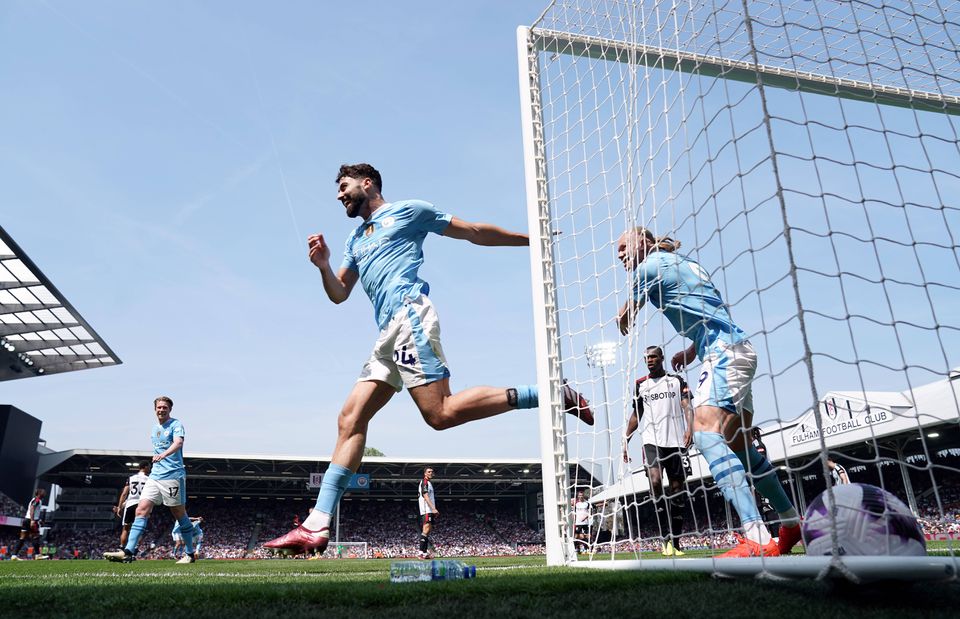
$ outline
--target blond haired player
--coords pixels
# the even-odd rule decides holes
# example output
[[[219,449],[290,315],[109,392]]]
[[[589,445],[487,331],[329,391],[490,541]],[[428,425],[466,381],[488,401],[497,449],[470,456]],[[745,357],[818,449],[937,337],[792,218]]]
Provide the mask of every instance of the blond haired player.
[[[746,434],[752,425],[753,407],[751,384],[757,367],[757,355],[745,333],[732,319],[727,306],[706,270],[695,261],[678,253],[680,243],[668,237],[658,237],[646,228],[639,227],[625,231],[617,241],[618,258],[633,276],[632,297],[621,307],[618,318],[621,333],[626,335],[631,328],[637,311],[648,301],[660,310],[679,334],[693,341],[688,349],[673,355],[672,364],[675,371],[699,358],[701,365],[694,400],[694,440],[720,490],[737,512],[744,529],[744,537],[738,546],[720,556],[724,558],[774,556],[787,553],[800,539],[799,515],[784,491],[770,462],[749,443]],[[770,500],[781,518],[780,540],[773,540],[762,519],[747,478],[749,472],[759,493]]]

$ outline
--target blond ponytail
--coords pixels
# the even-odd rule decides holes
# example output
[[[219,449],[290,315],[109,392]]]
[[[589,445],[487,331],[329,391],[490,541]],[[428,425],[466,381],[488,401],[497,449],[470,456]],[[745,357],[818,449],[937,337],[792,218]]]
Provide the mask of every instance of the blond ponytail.
[[[646,246],[651,249],[648,251],[664,251],[673,253],[681,247],[681,242],[675,240],[668,236],[657,237],[648,229],[644,227],[636,227],[636,233],[643,238]]]

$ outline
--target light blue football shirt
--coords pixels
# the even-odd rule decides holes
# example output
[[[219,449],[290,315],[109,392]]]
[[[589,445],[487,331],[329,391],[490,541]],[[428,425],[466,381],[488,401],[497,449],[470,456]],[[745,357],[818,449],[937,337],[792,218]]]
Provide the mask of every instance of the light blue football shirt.
[[[164,425],[154,424],[151,435],[155,455],[161,454],[171,446],[176,437],[185,437],[184,428],[181,422],[174,418],[170,418]],[[181,449],[173,454],[153,464],[150,478],[157,480],[179,479],[185,477],[186,472],[183,460],[183,450]]]
[[[636,268],[634,274],[634,297],[640,308],[647,300],[660,309],[679,334],[690,339],[696,344],[698,357],[703,360],[706,348],[718,341],[733,345],[746,340],[746,335],[733,321],[718,291],[703,268],[697,263],[684,256],[664,251],[653,251]]]
[[[395,313],[401,309],[405,300],[429,294],[429,284],[417,276],[424,259],[422,245],[428,233],[443,234],[453,216],[438,211],[429,203],[418,200],[405,200],[384,205],[377,210],[346,239],[342,267],[357,271],[363,288],[374,305],[375,318],[380,329],[385,328]]]

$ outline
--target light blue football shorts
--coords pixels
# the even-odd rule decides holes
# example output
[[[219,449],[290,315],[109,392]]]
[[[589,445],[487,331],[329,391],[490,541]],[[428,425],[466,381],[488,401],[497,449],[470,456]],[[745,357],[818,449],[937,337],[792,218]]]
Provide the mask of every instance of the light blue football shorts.
[[[439,320],[435,309],[427,296],[420,295],[407,301],[381,332],[370,356],[363,368],[357,382],[376,380],[387,383],[398,391],[430,383],[451,376],[441,346]]]
[[[749,341],[732,344],[716,341],[708,346],[703,361],[693,402],[694,408],[701,406],[714,406],[739,414],[745,410],[753,413],[752,390],[752,383],[757,367],[757,357],[754,349]]]

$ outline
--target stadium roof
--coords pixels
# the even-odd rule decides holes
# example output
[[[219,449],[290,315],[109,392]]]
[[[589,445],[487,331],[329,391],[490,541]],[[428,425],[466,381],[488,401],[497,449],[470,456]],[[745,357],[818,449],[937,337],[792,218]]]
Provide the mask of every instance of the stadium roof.
[[[4,230],[0,226],[0,381],[121,364],[120,360],[99,336]]]
[[[904,438],[912,440],[919,438],[921,432],[932,432],[935,428],[947,430],[960,428],[960,368],[949,371],[947,378],[900,392],[828,391],[820,400],[820,419],[825,445],[832,450],[848,449],[855,446],[894,442]],[[761,428],[771,461],[817,454],[820,449],[820,430],[816,429],[816,412],[811,409],[792,421]]]
[[[369,491],[359,496],[377,499],[416,497],[416,485],[422,478],[423,469],[428,466],[435,468],[435,481],[439,498],[518,499],[541,490],[541,465],[539,459],[491,459],[463,458],[445,459],[365,457],[358,472],[370,475]],[[299,500],[315,498],[317,490],[308,486],[312,474],[325,472],[330,460],[315,457],[225,454],[190,454],[185,457],[188,474],[187,480],[188,496],[215,498],[252,498],[267,497]],[[42,480],[66,487],[76,486],[107,487],[119,490],[141,461],[149,461],[153,454],[146,451],[118,451],[78,449],[41,454],[38,475]],[[592,479],[584,469],[572,465],[570,473],[582,479]]]

